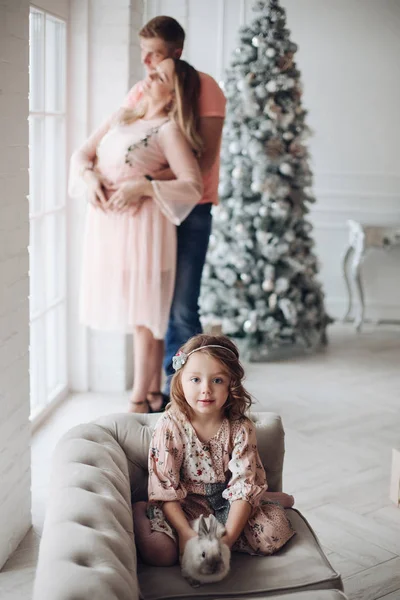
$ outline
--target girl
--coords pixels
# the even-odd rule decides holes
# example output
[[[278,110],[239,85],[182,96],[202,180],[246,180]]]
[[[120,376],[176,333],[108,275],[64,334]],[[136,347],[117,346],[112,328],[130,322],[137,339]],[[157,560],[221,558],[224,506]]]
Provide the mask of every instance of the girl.
[[[213,513],[225,526],[226,534],[223,540],[233,550],[252,554],[265,555],[273,553],[283,546],[294,534],[283,507],[292,507],[294,498],[282,493],[267,492],[266,476],[258,452],[254,425],[244,414],[251,404],[251,397],[242,384],[244,374],[236,346],[226,337],[201,334],[190,339],[174,358],[175,374],[172,381],[171,394],[172,401],[154,429],[149,454],[149,504],[141,502],[133,506],[137,546],[144,561],[154,565],[165,566],[174,564],[182,553],[188,540],[197,535],[188,524],[200,515]]]
[[[111,331],[133,332],[134,354],[134,386],[129,409],[133,412],[147,412],[152,402],[147,397],[151,389],[160,390],[163,346],[175,282],[176,252],[176,226],[182,222],[202,197],[202,178],[194,152],[201,151],[201,141],[197,131],[197,102],[200,90],[199,74],[183,60],[166,59],[146,78],[143,88],[143,99],[137,111],[122,109],[108,119],[71,157],[70,194],[79,196],[87,187],[90,202],[87,215],[81,291],[81,321],[92,328]],[[151,176],[169,164],[177,179],[170,181],[151,181]],[[159,405],[151,408],[159,411],[162,398],[156,393]]]

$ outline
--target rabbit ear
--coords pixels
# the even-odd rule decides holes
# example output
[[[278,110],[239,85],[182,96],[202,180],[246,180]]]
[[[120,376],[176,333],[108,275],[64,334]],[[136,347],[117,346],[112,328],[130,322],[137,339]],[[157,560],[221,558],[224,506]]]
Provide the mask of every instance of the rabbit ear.
[[[210,536],[213,538],[220,538],[224,536],[226,532],[226,530],[224,526],[220,523],[214,515],[210,515],[209,520],[209,526]]]
[[[209,532],[211,537],[217,537],[217,527],[218,523],[214,515],[210,515],[209,518]]]
[[[209,530],[206,522],[203,515],[201,515],[199,519],[198,529],[199,537],[207,537],[209,534]]]

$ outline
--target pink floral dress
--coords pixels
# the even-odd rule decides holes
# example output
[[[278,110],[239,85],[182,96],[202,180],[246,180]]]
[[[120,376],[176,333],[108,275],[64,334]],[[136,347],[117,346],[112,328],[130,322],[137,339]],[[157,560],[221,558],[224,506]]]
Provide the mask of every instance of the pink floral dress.
[[[225,524],[228,517],[230,504],[236,500],[245,500],[251,504],[252,510],[249,520],[232,550],[259,555],[273,554],[295,534],[282,506],[263,497],[267,489],[266,475],[258,453],[254,424],[247,417],[231,422],[225,417],[218,432],[206,443],[200,441],[193,427],[183,414],[175,407],[168,410],[158,421],[153,433],[149,455],[149,503],[147,512],[153,530],[164,532],[176,541],[176,534],[164,516],[161,504],[166,501],[179,501],[189,521],[201,515],[213,513],[221,523]]]

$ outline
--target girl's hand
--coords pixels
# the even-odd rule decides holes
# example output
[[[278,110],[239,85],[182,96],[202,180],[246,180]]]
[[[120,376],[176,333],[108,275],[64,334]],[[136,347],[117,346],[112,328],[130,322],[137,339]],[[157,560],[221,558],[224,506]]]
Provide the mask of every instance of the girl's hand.
[[[231,549],[235,541],[232,538],[229,534],[230,533],[227,533],[221,538],[221,542],[227,545],[229,549]]]
[[[152,187],[150,182],[146,179],[140,180],[128,181],[121,184],[117,190],[110,196],[108,203],[110,209],[118,212],[126,210],[130,208],[138,208],[146,196],[152,195]]]
[[[185,531],[181,532],[178,534],[179,547],[179,555],[182,556],[184,552],[187,542],[194,537],[197,537],[198,535],[193,529],[189,528],[190,529],[185,529]]]
[[[107,206],[107,199],[104,192],[103,185],[104,182],[100,175],[91,169],[87,169],[84,171],[83,178],[88,190],[88,201],[94,206],[104,211]]]

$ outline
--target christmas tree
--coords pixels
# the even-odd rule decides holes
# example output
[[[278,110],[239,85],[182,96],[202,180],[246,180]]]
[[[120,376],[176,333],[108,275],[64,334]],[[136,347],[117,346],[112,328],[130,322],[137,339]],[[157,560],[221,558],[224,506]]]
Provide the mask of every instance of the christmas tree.
[[[203,323],[220,322],[224,333],[235,338],[243,338],[250,359],[256,360],[268,356],[276,348],[300,345],[304,348],[314,348],[326,342],[326,327],[330,320],[325,313],[323,292],[316,278],[318,264],[313,249],[312,226],[306,217],[311,203],[315,202],[311,187],[312,181],[307,144],[310,132],[305,122],[306,113],[301,102],[302,91],[299,71],[294,60],[297,45],[290,40],[290,32],[286,27],[286,15],[278,0],[255,1],[256,18],[248,25],[241,27],[239,35],[240,43],[236,49],[223,87],[228,100],[222,147],[219,195],[221,204],[214,209],[214,223],[207,260],[204,271],[200,304]]]

